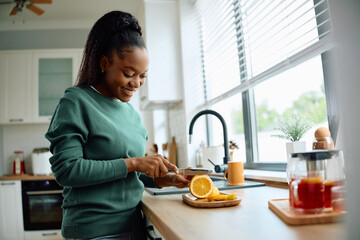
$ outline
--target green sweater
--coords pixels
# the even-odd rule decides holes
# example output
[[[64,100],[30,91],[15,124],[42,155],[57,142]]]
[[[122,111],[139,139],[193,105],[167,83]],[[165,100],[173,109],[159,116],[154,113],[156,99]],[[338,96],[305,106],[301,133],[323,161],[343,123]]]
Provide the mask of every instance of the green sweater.
[[[64,187],[62,234],[64,238],[89,238],[120,233],[130,231],[130,226],[133,222],[137,206],[141,200],[144,187],[156,187],[154,179],[135,172],[128,173],[124,158],[144,156],[145,146],[147,138],[147,131],[144,127],[138,114],[130,104],[112,99],[102,95],[90,87],[84,88],[72,87],[66,90],[55,111],[48,131],[45,136],[51,142],[50,149],[53,155],[50,159],[51,167],[57,182]]]

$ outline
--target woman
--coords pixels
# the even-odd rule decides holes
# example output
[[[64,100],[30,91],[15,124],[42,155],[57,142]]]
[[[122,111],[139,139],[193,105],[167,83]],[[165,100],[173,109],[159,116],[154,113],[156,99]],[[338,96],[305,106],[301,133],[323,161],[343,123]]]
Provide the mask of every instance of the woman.
[[[66,239],[145,239],[145,233],[139,206],[144,187],[159,187],[170,186],[185,187],[190,183],[185,177],[177,174],[168,174],[168,168],[178,173],[177,167],[159,155],[144,157],[144,150],[147,137],[147,131],[144,127],[138,114],[128,102],[137,90],[144,84],[148,68],[148,55],[137,20],[130,14],[119,11],[114,11],[106,14],[95,23],[88,37],[78,80],[77,85],[66,90],[57,107],[48,131],[45,136],[51,143],[50,148],[53,155],[50,160],[56,181],[64,187],[62,234]]]

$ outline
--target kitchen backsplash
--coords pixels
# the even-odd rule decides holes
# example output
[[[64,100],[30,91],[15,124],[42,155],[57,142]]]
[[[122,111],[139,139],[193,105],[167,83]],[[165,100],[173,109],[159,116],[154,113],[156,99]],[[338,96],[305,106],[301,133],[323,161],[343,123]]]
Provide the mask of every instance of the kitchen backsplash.
[[[25,167],[25,172],[31,172],[31,154],[34,148],[45,147],[49,147],[49,142],[44,136],[48,128],[49,124],[18,124],[14,125],[2,125],[3,140],[3,156],[1,156],[2,162],[2,171],[1,175],[10,174],[12,173],[12,167],[13,157],[14,151],[19,150],[24,151]]]
[[[169,110],[169,121],[170,137],[176,137],[178,166],[181,167],[187,167],[193,165],[189,162],[188,157],[187,150],[186,148],[188,140],[188,134],[186,126],[186,121],[184,107],[183,109],[182,105],[179,105],[170,109]]]

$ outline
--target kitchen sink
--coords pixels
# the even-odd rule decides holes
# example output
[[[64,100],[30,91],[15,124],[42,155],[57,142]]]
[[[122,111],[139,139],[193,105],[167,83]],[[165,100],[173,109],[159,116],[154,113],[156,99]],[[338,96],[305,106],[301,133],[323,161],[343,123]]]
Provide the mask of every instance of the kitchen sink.
[[[252,181],[247,181],[246,179],[244,185],[236,186],[229,186],[227,181],[222,178],[224,177],[217,177],[211,176],[212,181],[213,180],[214,184],[220,191],[223,190],[235,189],[246,188],[256,187],[265,186],[265,183],[261,183]],[[145,190],[149,193],[153,195],[166,195],[171,194],[190,193],[189,188],[183,188],[169,187],[165,187],[163,188],[145,188]]]

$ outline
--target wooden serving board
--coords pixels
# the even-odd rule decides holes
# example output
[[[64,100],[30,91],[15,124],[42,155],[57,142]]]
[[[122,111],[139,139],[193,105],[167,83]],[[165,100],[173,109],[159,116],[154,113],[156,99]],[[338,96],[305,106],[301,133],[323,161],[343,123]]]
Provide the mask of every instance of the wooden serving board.
[[[292,225],[300,225],[313,224],[326,223],[337,222],[343,220],[346,212],[334,212],[331,207],[326,209],[320,213],[316,214],[308,214],[296,213],[291,210],[289,204],[289,199],[274,199],[268,201],[268,205],[270,209],[282,219],[285,223]]]
[[[206,199],[199,199],[193,196],[193,195],[189,193],[187,194],[183,194],[182,197],[184,202],[193,207],[200,208],[214,208],[229,207],[239,205],[241,201],[241,198],[237,197],[237,198],[233,200],[221,201],[214,201],[210,202]],[[224,194],[226,193],[222,193],[220,194]]]

